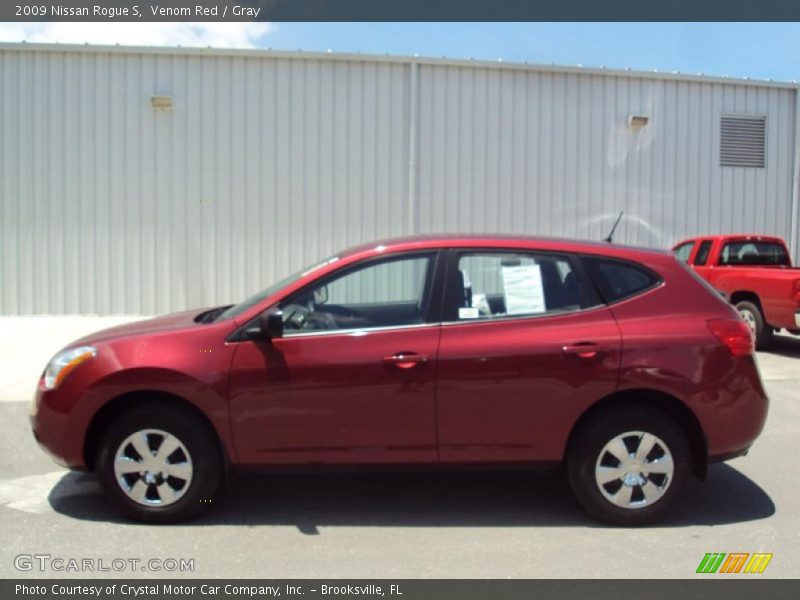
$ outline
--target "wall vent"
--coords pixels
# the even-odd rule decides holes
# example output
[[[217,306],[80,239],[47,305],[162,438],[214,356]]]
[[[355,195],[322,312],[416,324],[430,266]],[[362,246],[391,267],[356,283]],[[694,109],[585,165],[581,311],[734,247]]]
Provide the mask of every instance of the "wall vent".
[[[727,167],[744,167],[765,168],[766,137],[766,116],[748,115],[722,115],[720,123],[720,166]]]

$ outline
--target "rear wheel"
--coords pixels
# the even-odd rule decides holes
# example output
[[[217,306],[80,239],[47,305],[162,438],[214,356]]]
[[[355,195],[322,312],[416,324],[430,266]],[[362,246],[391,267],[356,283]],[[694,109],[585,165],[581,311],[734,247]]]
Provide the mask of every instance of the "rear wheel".
[[[194,517],[209,505],[220,486],[222,478],[222,460],[214,433],[206,422],[191,412],[160,404],[147,404],[124,412],[111,423],[100,443],[96,463],[98,476],[108,498],[115,508],[132,519],[156,523],[176,522]]]
[[[680,494],[681,490],[691,470],[689,446],[685,436],[674,421],[659,411],[645,407],[628,406],[609,410],[596,417],[578,432],[568,455],[567,468],[569,481],[575,495],[587,511],[597,519],[614,524],[634,526],[647,524],[660,518]]]
[[[735,305],[741,317],[748,326],[753,334],[755,341],[755,345],[757,349],[763,349],[767,347],[772,339],[773,330],[765,321],[762,313],[757,304],[749,301],[740,301]]]

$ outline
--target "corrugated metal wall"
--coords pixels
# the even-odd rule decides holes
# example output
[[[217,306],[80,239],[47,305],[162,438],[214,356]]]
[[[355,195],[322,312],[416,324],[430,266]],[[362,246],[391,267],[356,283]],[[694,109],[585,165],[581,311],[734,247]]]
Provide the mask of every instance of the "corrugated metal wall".
[[[604,237],[621,209],[627,214],[616,238],[627,243],[665,247],[683,237],[716,232],[751,231],[778,233],[788,239],[794,144],[794,92],[787,89],[610,76],[546,73],[461,67],[427,66],[420,70],[420,232],[441,230],[533,232],[598,239]],[[720,114],[729,112],[767,114],[767,165],[765,169],[719,167]],[[638,129],[627,125],[630,114],[649,116],[649,125]]]
[[[275,54],[39,48],[0,47],[0,313],[155,313],[238,300],[305,265],[355,243],[414,232],[514,232],[601,238],[622,209],[627,212],[616,239],[630,243],[667,246],[679,238],[698,233],[743,230],[789,236],[796,93],[790,88],[515,68],[348,57],[279,56]],[[765,170],[719,167],[719,118],[727,112],[767,114],[767,164]],[[162,112],[149,106],[151,94],[171,94],[174,108]],[[651,121],[641,130],[626,125],[629,114],[645,114]]]

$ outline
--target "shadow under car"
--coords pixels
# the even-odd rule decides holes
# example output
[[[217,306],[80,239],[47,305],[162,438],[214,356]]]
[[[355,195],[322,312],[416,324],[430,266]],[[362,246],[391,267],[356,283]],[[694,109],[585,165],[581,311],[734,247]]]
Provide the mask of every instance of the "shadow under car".
[[[533,473],[519,470],[481,471],[376,472],[243,474],[237,477],[229,488],[218,497],[212,510],[187,525],[292,525],[304,534],[319,535],[319,527],[335,526],[366,527],[490,527],[582,526],[603,527],[586,515],[570,493],[564,477],[560,472]],[[777,510],[770,497],[759,485],[728,464],[711,465],[705,483],[691,479],[674,508],[664,520],[650,527],[672,527],[736,523],[768,518]],[[87,473],[68,473],[58,482],[49,495],[49,502],[56,512],[76,519],[111,522],[124,521],[107,503],[99,490],[86,485],[95,477]],[[76,494],[76,486],[85,491]]]

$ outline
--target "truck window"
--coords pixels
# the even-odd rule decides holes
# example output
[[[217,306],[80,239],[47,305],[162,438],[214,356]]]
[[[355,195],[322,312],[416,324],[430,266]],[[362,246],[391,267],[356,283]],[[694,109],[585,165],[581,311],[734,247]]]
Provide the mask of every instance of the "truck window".
[[[701,242],[694,260],[694,266],[703,266],[707,263],[711,248],[712,244],[712,240],[705,240]]]
[[[782,244],[773,242],[743,241],[725,243],[720,256],[719,265],[789,266],[790,262],[786,249]]]
[[[680,262],[688,263],[691,252],[694,246],[694,241],[690,241],[680,245],[674,249],[674,254],[677,260],[682,261]]]

